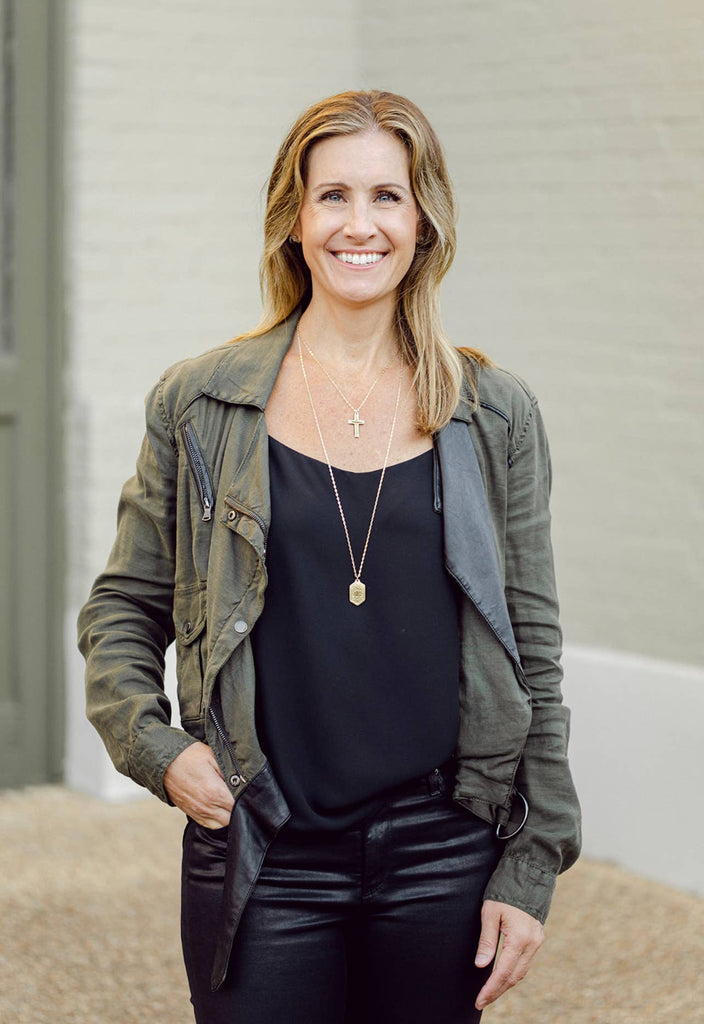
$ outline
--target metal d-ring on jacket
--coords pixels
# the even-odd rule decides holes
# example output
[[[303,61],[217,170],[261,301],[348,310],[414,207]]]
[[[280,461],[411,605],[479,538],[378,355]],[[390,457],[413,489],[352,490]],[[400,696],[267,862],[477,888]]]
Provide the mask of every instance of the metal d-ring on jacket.
[[[170,762],[193,741],[205,740],[212,748],[235,800],[229,835],[230,849],[213,987],[224,979],[234,933],[270,842],[289,817],[287,804],[259,744],[255,728],[255,674],[249,635],[263,607],[267,579],[266,544],[270,515],[268,442],[264,410],[295,328],[297,314],[263,337],[227,344],[176,365],[164,374],[146,400],[146,433],[134,477],[125,484],[119,504],[117,537],[105,571],[99,576],[79,617],[79,644],[87,662],[87,711],[117,768],[166,801],[162,775]],[[550,459],[536,397],[512,374],[491,367],[480,370],[477,409],[473,410],[466,385],[451,422],[436,436],[435,508],[443,517],[446,567],[461,588],[460,722],[454,800],[510,837],[484,896],[516,906],[545,921],[557,874],[575,862],[580,844],[579,809],[566,758],[569,716],[561,700],[560,636],[549,531]],[[181,729],[172,726],[163,686],[163,651],[175,638]]]

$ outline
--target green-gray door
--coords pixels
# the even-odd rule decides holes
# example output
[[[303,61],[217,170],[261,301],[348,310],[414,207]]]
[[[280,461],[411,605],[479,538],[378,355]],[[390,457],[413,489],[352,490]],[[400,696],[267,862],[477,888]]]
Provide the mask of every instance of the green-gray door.
[[[3,201],[0,216],[0,247],[2,254],[0,361],[0,787],[49,781],[59,777],[63,728],[60,583],[61,579],[61,498],[57,468],[60,463],[57,408],[60,395],[60,337],[56,298],[58,238],[55,92],[60,82],[56,60],[61,37],[55,18],[60,6],[49,0],[0,0],[3,45],[0,96]]]

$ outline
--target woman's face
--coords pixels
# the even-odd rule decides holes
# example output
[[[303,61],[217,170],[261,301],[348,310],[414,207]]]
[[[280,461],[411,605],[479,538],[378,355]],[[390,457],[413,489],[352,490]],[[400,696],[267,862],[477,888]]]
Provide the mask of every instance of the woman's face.
[[[313,300],[322,299],[350,308],[361,308],[380,303],[394,309],[398,287],[413,261],[418,227],[419,211],[411,190],[407,150],[395,136],[378,130],[348,136],[337,136],[317,142],[309,153],[307,182],[302,205],[294,230],[301,240],[303,255],[312,277]]]

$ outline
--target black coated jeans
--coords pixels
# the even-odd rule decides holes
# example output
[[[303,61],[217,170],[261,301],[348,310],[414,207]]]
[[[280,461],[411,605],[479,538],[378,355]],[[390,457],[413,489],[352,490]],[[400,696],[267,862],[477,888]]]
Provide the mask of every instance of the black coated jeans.
[[[287,836],[285,826],[270,846],[236,934],[225,984],[214,994],[209,987],[227,852],[227,829],[211,831],[189,821],[184,837],[182,912],[183,949],[197,1024],[476,1024],[482,1015],[473,1008],[476,995],[491,969],[474,968],[483,891],[502,851],[492,828],[452,801],[453,762],[395,791],[383,808],[358,826],[339,832],[319,832]]]

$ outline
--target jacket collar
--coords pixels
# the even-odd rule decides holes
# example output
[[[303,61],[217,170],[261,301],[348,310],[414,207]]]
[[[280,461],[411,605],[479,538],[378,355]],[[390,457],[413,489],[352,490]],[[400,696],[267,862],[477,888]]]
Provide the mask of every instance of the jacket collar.
[[[202,393],[219,400],[235,404],[252,405],[263,411],[272,391],[284,357],[290,346],[302,311],[297,308],[287,319],[266,334],[229,345],[214,371],[202,389]],[[453,418],[469,423],[472,418],[472,395],[466,378],[463,373],[458,404],[453,414]]]
[[[452,416],[453,420],[459,420],[467,423],[471,422],[473,415],[473,396],[465,374],[463,372],[461,381],[459,401]]]
[[[291,343],[301,311],[297,309],[291,316],[264,335],[233,343],[225,347],[225,353],[201,392],[216,399],[234,404],[251,405],[263,411],[272,391],[284,357]]]

